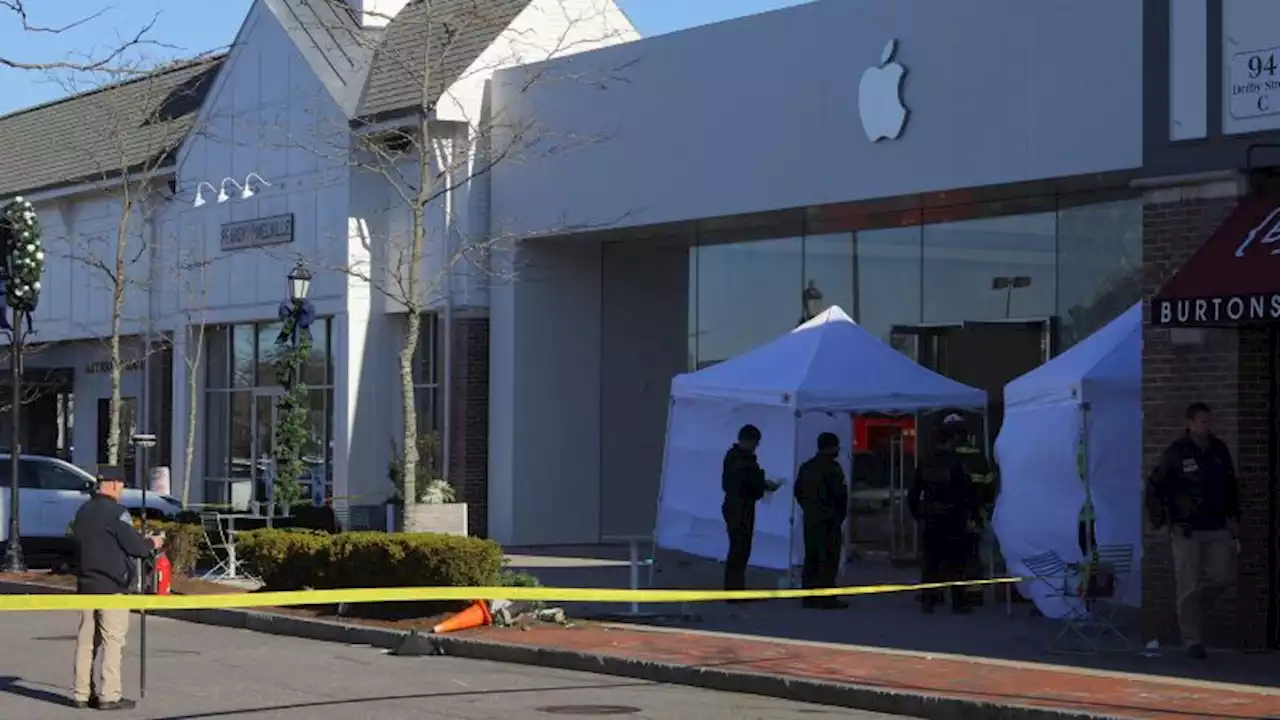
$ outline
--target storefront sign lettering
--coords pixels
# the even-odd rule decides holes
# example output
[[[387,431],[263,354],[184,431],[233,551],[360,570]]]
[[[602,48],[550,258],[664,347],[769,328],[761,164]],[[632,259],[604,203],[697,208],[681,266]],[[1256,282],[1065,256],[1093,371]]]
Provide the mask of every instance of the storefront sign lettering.
[[[1262,294],[1190,299],[1155,300],[1154,325],[1201,326],[1244,322],[1272,322],[1280,320],[1280,294]]]
[[[98,374],[109,373],[111,370],[111,360],[101,360],[88,363],[85,367],[85,374]],[[121,359],[121,371],[128,371],[136,369],[142,364],[140,359]]]
[[[294,217],[292,213],[265,218],[224,224],[221,227],[221,249],[230,250],[290,243],[294,240]]]
[[[1236,119],[1245,119],[1280,114],[1280,76],[1277,65],[1280,60],[1280,46],[1266,49],[1238,53],[1231,58],[1227,91],[1229,95],[1229,106],[1232,117]]]

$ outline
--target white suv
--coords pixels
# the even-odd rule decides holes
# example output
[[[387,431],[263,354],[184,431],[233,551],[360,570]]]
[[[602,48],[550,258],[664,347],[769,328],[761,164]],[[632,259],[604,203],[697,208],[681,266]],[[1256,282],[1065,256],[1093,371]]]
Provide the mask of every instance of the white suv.
[[[43,551],[64,552],[70,549],[68,529],[78,510],[89,498],[96,487],[96,478],[79,467],[52,457],[21,455],[19,472],[19,494],[20,532],[24,551],[34,553]],[[9,454],[0,454],[0,544],[7,542],[8,535],[11,475]],[[148,492],[146,496],[147,518],[172,519],[182,511],[181,505],[175,498]],[[142,490],[130,488],[125,490],[120,502],[132,514],[137,515],[142,511]]]

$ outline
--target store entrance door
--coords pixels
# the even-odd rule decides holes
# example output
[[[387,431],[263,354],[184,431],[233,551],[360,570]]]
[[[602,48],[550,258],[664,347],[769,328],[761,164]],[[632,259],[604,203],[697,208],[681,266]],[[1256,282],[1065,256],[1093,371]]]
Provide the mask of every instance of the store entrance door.
[[[988,416],[990,440],[996,436],[1003,418],[1003,388],[1008,382],[1049,360],[1054,344],[1054,323],[1050,320],[1014,320],[925,326],[900,326],[894,328],[890,344],[916,362],[954,380],[988,392]],[[854,467],[855,534],[861,552],[886,552],[893,563],[902,565],[915,562],[919,547],[917,526],[908,509],[908,495],[919,457],[930,451],[931,434],[927,431],[936,418],[917,415],[859,433],[866,436],[865,447],[858,447]],[[962,409],[969,417],[969,426],[980,433],[982,426],[981,410]]]

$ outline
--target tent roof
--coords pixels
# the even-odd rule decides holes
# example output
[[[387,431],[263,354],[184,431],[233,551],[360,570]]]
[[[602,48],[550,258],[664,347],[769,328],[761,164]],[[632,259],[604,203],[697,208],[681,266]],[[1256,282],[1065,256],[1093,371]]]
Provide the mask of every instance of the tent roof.
[[[947,407],[986,408],[986,392],[961,384],[924,368],[861,328],[840,308],[834,306],[794,330],[748,352],[695,373],[679,375],[672,381],[673,398],[710,398],[811,410],[870,412],[909,411]]]
[[[1141,392],[1142,306],[1138,303],[1107,325],[1056,358],[1010,382],[1004,390],[1006,407],[1052,404],[1062,402],[1080,402],[1086,400],[1091,392],[1099,391],[1113,394]]]

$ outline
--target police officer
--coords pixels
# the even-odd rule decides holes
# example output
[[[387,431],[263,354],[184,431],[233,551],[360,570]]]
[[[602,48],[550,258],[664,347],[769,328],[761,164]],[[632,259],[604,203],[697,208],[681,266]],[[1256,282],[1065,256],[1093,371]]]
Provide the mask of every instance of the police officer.
[[[736,443],[729,448],[723,460],[722,485],[724,496],[722,508],[729,544],[725,563],[724,590],[743,590],[746,586],[745,576],[751,552],[755,523],[756,504],[766,493],[777,489],[778,485],[768,480],[758,462],[755,452],[762,438],[761,432],[756,426],[748,424],[739,429]]]
[[[146,537],[133,528],[129,514],[118,502],[124,488],[124,477],[117,467],[116,472],[106,472],[99,476],[96,492],[77,512],[71,527],[77,550],[77,593],[94,595],[119,595],[128,593],[133,584],[135,559],[147,558],[164,543],[160,536]],[[103,710],[123,710],[135,707],[134,701],[122,698],[122,654],[128,632],[130,611],[126,609],[82,610],[76,644],[74,702],[80,708],[94,707]],[[94,659],[100,649],[102,653],[102,683],[100,696],[94,697],[92,680]]]
[[[800,466],[794,488],[794,496],[802,511],[805,554],[802,576],[803,587],[809,589],[834,587],[839,568],[843,521],[848,511],[848,493],[843,470],[838,462],[839,440],[835,434],[823,432],[817,439],[818,453]],[[803,599],[804,607],[820,609],[840,609],[848,606],[836,597],[810,598]]]
[[[1149,478],[1146,496],[1147,513],[1155,529],[1167,527],[1171,541],[1177,599],[1177,612],[1181,635],[1187,655],[1198,660],[1207,657],[1203,642],[1203,604],[1211,604],[1232,583],[1239,528],[1240,507],[1237,481],[1228,448],[1222,440],[1212,433],[1210,408],[1202,403],[1193,403],[1186,410],[1186,432],[1169,446]]]
[[[958,433],[954,424],[944,423],[938,428],[932,456],[917,471],[908,499],[909,508],[914,518],[923,525],[922,560],[922,581],[926,583],[953,582],[965,579],[968,563],[973,551],[971,529],[976,510],[973,483],[957,450]],[[953,613],[967,613],[971,611],[964,587],[951,587],[950,594]],[[931,590],[924,593],[923,612],[932,613],[943,597],[942,591]]]

